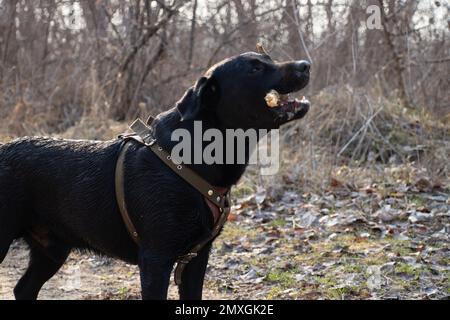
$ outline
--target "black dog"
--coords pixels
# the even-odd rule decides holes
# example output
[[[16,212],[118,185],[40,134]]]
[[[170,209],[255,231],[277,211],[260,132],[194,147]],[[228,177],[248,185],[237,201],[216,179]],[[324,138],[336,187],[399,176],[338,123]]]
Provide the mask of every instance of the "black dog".
[[[14,289],[16,299],[36,299],[43,284],[57,272],[73,248],[86,249],[139,265],[141,278],[142,295],[143,299],[165,299],[174,262],[209,231],[213,224],[213,216],[202,195],[171,170],[146,146],[133,142],[125,157],[125,195],[129,211],[141,238],[141,245],[137,246],[130,237],[119,213],[115,195],[114,171],[120,147],[120,139],[105,142],[64,140],[25,137],[0,146],[0,264],[4,259],[13,240],[24,237],[31,250],[29,267]],[[310,64],[304,60],[277,64],[266,54],[246,53],[223,61],[214,66],[189,89],[173,109],[158,115],[154,127],[158,143],[169,152],[175,143],[171,141],[171,132],[178,128],[193,130],[194,120],[202,121],[203,129],[216,128],[223,131],[227,128],[257,128],[274,129],[289,121],[301,118],[308,112],[309,104],[289,99],[285,94],[303,89],[308,83]],[[201,299],[204,276],[211,244],[209,244],[186,267],[179,290],[181,299]],[[190,167],[214,186],[229,188],[238,181],[245,169],[246,164],[233,164],[213,165],[197,164]],[[276,89],[282,100],[279,106],[270,108],[265,101],[266,93]]]

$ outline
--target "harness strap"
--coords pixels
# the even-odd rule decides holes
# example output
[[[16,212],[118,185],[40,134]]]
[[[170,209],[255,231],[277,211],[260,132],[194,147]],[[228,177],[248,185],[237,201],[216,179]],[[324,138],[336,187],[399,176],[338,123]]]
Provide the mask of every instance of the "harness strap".
[[[125,200],[124,181],[124,162],[126,153],[129,147],[129,140],[124,140],[122,144],[119,156],[116,164],[115,175],[115,186],[116,198],[121,215],[126,227],[129,234],[136,244],[140,245],[140,239],[128,212]]]
[[[157,143],[151,127],[138,119],[129,127],[134,131],[134,134],[120,136],[124,140],[116,166],[116,196],[121,215],[129,233],[133,240],[139,245],[140,241],[139,236],[132,222],[128,211],[126,207],[124,192],[124,158],[129,145],[128,142],[134,140],[149,147],[164,163],[182,178],[203,195],[208,206],[212,211],[214,218],[214,226],[210,234],[189,250],[188,253],[178,258],[174,278],[177,285],[181,285],[182,273],[188,263],[197,256],[198,252],[206,245],[217,237],[227,220],[231,206],[229,198],[230,193],[227,189],[215,187],[211,185],[191,169],[180,164],[175,164],[172,160],[170,155],[161,147]],[[147,123],[150,125],[154,118],[150,117]],[[219,214],[216,213],[212,206],[218,208]]]

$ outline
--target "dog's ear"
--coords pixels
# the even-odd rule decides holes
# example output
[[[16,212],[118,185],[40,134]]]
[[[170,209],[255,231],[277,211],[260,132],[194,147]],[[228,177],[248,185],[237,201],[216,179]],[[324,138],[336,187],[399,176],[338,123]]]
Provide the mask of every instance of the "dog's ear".
[[[181,121],[194,119],[202,109],[208,108],[212,108],[218,104],[219,98],[220,93],[218,84],[216,80],[213,76],[207,77],[203,77],[199,79],[195,85],[188,90],[185,94],[177,103],[177,108],[181,115]]]

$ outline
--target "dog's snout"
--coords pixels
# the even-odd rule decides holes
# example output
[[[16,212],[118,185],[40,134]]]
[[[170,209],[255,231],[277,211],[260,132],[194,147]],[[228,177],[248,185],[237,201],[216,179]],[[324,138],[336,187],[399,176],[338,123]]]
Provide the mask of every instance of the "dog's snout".
[[[282,75],[282,79],[277,87],[281,93],[286,93],[298,91],[304,88],[309,82],[310,76],[311,63],[306,60],[299,60],[297,61],[291,61],[280,64],[280,70]]]
[[[305,60],[300,60],[302,61],[296,61],[295,63],[295,67],[296,71],[303,73],[305,73],[309,72],[311,67],[311,63],[310,62]]]

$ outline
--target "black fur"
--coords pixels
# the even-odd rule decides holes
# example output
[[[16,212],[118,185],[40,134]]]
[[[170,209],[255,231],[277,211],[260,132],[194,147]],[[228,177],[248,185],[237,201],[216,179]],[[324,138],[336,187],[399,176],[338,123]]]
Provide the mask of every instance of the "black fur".
[[[119,213],[115,198],[114,171],[122,140],[100,141],[81,141],[31,137],[25,137],[0,146],[0,264],[4,258],[12,241],[23,237],[30,246],[31,258],[28,269],[13,291],[17,299],[36,299],[42,285],[57,272],[73,248],[92,250],[139,266],[141,273],[142,297],[146,299],[165,299],[173,265],[177,258],[208,233],[213,223],[211,212],[198,192],[166,166],[146,147],[134,142],[125,157],[125,196],[128,208],[142,242],[140,249],[130,238]],[[228,128],[277,128],[283,123],[276,119],[264,102],[264,96],[272,88],[285,92],[296,91],[304,87],[309,79],[309,65],[306,71],[302,63],[296,62],[276,64],[266,55],[247,53],[226,60],[210,69],[184,96],[173,109],[159,115],[155,121],[156,135],[159,143],[169,151],[173,145],[169,136],[175,128],[193,129],[193,120],[203,120],[203,129],[214,128],[221,130]],[[181,299],[200,299],[210,244],[185,269],[180,294]],[[192,165],[193,169],[214,185],[228,188],[242,176],[246,165]],[[303,110],[296,118],[302,118],[308,110]]]

